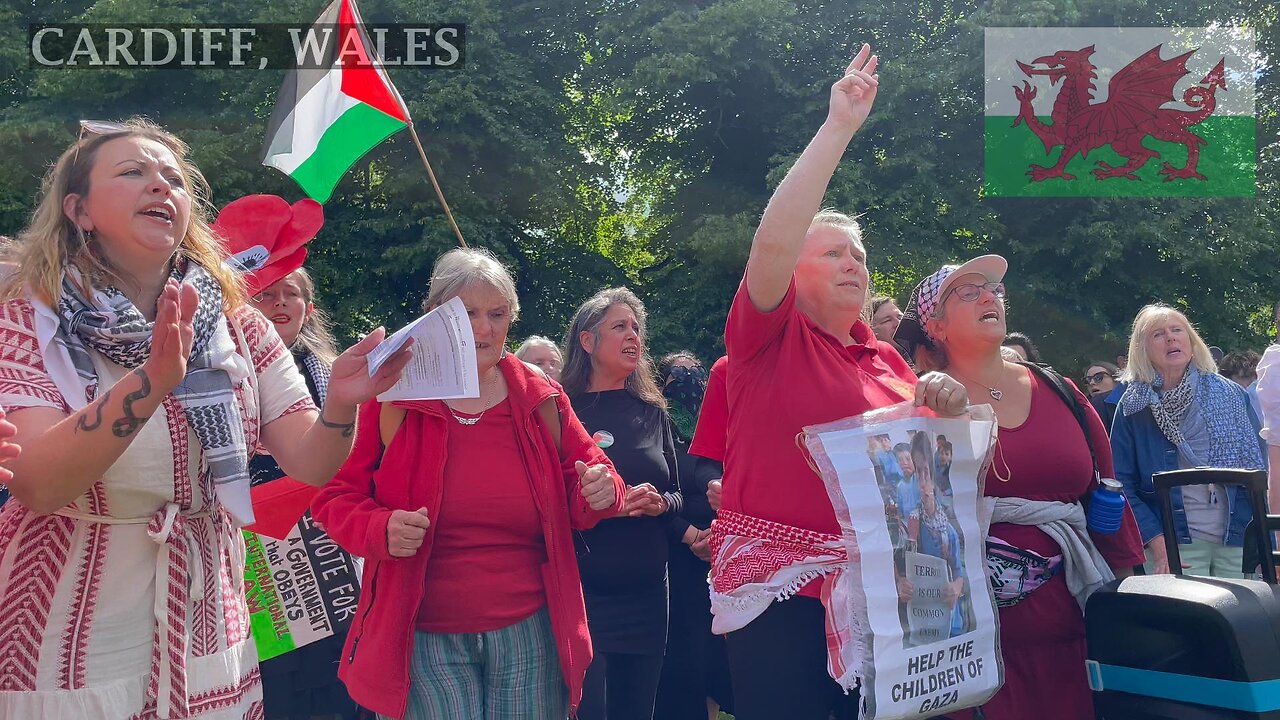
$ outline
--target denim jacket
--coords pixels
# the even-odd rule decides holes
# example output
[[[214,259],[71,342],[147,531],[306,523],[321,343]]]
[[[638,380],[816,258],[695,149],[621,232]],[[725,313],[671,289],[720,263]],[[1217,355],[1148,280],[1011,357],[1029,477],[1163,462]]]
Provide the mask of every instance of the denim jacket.
[[[1113,421],[1111,439],[1116,480],[1122,483],[1138,524],[1144,544],[1163,532],[1162,515],[1152,479],[1153,473],[1179,469],[1179,453],[1177,447],[1166,438],[1157,425],[1150,409],[1146,408],[1130,416],[1118,411]],[[1243,546],[1244,531],[1254,514],[1246,489],[1235,485],[1226,494],[1228,505],[1228,520],[1225,544],[1231,546]],[[1181,488],[1174,487],[1170,494],[1174,517],[1174,527],[1180,544],[1189,544],[1192,540],[1183,509]],[[1253,431],[1265,459],[1265,446],[1258,434],[1260,424],[1252,406],[1245,401]]]

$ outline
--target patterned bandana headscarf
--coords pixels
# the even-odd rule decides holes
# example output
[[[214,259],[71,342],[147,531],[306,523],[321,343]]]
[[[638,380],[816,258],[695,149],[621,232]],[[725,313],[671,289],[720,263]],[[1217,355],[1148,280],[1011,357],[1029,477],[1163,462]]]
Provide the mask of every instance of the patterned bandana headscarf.
[[[242,524],[253,521],[249,496],[248,453],[240,414],[227,370],[214,367],[208,346],[223,318],[221,285],[202,267],[188,262],[185,274],[175,266],[171,278],[194,285],[200,300],[193,320],[194,338],[186,376],[173,392],[204,451],[204,458],[220,501]],[[54,342],[63,345],[81,379],[97,393],[98,376],[87,348],[92,348],[126,369],[137,369],[150,357],[152,324],[117,288],[85,293],[81,288],[88,285],[73,267],[64,272],[59,306],[60,326]]]

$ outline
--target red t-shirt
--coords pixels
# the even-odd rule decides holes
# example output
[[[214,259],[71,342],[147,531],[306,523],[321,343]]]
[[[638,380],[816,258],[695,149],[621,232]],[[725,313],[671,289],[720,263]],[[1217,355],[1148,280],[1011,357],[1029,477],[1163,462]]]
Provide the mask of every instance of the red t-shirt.
[[[811,468],[795,441],[804,426],[827,423],[914,398],[915,374],[891,345],[877,340],[866,322],[859,320],[850,330],[855,343],[847,347],[797,309],[794,279],[779,307],[768,313],[759,312],[750,299],[744,277],[729,312],[725,334],[728,357],[728,437],[723,485],[723,509],[819,532],[837,534],[841,532],[822,480]],[[819,584],[811,583],[802,594],[818,596]]]
[[[712,366],[694,434],[689,450],[689,454],[724,463],[728,426],[727,372],[728,356],[722,356]]]
[[[415,625],[419,630],[444,633],[487,632],[510,626],[530,616],[547,603],[540,568],[548,561],[541,521],[535,504],[530,479],[521,458],[510,401],[506,400],[485,411],[478,424],[466,427],[450,419],[441,506],[431,521],[434,535],[425,578],[425,590]]]

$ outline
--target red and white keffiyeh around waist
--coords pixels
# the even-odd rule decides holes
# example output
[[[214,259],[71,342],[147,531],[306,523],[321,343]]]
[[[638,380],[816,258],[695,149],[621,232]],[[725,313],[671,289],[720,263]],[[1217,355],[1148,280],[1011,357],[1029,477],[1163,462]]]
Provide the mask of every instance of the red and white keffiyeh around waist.
[[[858,685],[858,674],[864,659],[865,609],[857,613],[855,603],[865,605],[848,570],[850,557],[845,540],[840,536],[795,527],[723,509],[711,526],[711,607],[713,615],[712,629],[715,634],[725,634],[742,628],[764,613],[772,602],[788,600],[810,581],[826,576],[820,596],[825,610],[829,673],[847,692]]]

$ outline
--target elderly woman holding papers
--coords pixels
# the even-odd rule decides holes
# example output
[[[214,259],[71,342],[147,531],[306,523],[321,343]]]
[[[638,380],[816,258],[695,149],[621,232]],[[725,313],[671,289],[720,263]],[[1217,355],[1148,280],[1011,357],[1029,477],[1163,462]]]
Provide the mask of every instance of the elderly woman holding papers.
[[[426,307],[431,310],[457,297],[464,304],[474,337],[480,396],[466,399],[369,402],[360,409],[357,440],[351,458],[312,506],[316,517],[342,546],[366,560],[361,598],[338,673],[358,703],[385,715],[408,718],[503,718],[537,720],[562,720],[577,710],[592,654],[572,534],[620,511],[624,496],[622,482],[577,418],[560,387],[538,369],[505,352],[506,335],[519,310],[514,282],[505,268],[485,250],[456,248],[441,257],[433,270]]]

